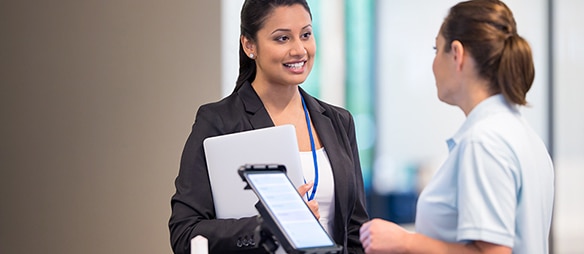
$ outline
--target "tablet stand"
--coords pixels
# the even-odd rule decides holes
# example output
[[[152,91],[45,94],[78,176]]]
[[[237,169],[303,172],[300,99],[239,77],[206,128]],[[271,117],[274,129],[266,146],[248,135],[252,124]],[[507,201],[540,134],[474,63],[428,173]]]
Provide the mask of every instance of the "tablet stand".
[[[267,252],[271,253],[275,253],[275,252],[278,248],[279,244],[276,238],[271,232],[264,222],[264,221],[261,216],[257,216],[259,224],[256,228],[255,233],[255,239],[259,239],[258,246],[260,246],[264,248]]]
[[[260,240],[259,241],[258,245],[264,247],[264,249],[270,253],[274,253],[278,248],[280,244],[277,239],[280,238],[285,239],[282,233],[276,224],[267,213],[267,211],[261,202],[257,202],[255,206],[259,213],[258,220],[259,224],[256,228],[255,233],[255,238]],[[282,246],[287,253],[298,254],[331,254],[340,253],[342,247],[338,246],[327,248],[315,248],[307,250],[301,250],[295,249],[288,243],[284,242]]]

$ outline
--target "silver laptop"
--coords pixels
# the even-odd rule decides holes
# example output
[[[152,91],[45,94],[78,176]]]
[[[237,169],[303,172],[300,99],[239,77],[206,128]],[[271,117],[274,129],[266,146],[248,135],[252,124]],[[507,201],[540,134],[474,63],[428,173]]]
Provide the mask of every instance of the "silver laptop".
[[[277,126],[207,138],[203,142],[217,218],[237,218],[253,216],[259,214],[254,206],[258,199],[252,190],[244,190],[245,183],[238,174],[239,167],[246,164],[282,164],[286,166],[288,176],[296,188],[304,182],[295,129],[293,125]]]

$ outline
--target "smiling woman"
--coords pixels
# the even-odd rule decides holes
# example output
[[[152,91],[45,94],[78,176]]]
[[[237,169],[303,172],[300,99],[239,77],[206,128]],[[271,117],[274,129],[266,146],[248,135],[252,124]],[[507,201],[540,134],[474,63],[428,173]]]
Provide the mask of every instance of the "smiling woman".
[[[300,5],[286,7],[279,7],[274,10],[272,15],[266,21],[263,28],[259,30],[255,39],[244,36],[241,36],[241,43],[247,55],[253,54],[257,65],[257,71],[256,76],[252,84],[256,90],[263,90],[265,86],[278,85],[282,85],[290,87],[304,82],[308,76],[312,68],[316,51],[316,44],[312,32],[311,18],[309,13]],[[297,92],[292,89],[293,94],[297,94]]]
[[[210,252],[225,253],[237,252],[244,253],[263,251],[254,233],[258,223],[256,216],[243,218],[216,218],[202,143],[208,137],[287,124],[295,127],[302,167],[306,184],[299,187],[299,194],[307,196],[307,203],[324,228],[346,253],[362,253],[363,249],[358,238],[360,225],[368,219],[362,175],[359,160],[353,116],[346,110],[321,101],[308,94],[299,85],[306,80],[314,64],[316,46],[309,6],[305,0],[245,0],[241,12],[239,59],[239,74],[234,91],[221,101],[202,105],[198,110],[192,131],[185,145],[178,175],[175,182],[176,192],[171,200],[172,213],[169,223],[172,247],[175,253],[189,253],[189,241],[198,234],[208,238]]]

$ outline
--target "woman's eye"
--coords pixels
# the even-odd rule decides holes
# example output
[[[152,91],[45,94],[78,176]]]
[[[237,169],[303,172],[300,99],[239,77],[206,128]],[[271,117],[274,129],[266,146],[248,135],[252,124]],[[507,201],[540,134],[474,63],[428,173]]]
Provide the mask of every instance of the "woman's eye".
[[[289,38],[286,36],[279,36],[281,37],[277,37],[276,40],[277,41],[283,42],[288,40]]]
[[[304,33],[302,36],[302,38],[310,38],[310,37],[312,34],[312,32],[306,32],[308,33]]]

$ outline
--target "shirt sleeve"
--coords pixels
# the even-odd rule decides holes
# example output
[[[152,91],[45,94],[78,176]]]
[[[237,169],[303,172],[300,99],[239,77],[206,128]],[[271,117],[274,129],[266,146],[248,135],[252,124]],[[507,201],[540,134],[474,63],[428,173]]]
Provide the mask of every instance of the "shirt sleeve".
[[[513,152],[503,140],[483,135],[481,138],[470,138],[466,142],[462,142],[459,152],[459,173],[457,181],[459,187],[457,201],[459,209],[457,241],[473,241],[477,240],[512,247],[514,242],[515,222],[518,192],[520,188],[517,166],[517,161]]]

